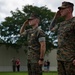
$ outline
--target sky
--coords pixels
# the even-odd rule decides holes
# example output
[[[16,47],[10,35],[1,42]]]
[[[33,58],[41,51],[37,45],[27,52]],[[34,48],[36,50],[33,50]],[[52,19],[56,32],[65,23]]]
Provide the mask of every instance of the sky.
[[[16,11],[17,7],[19,10],[22,10],[23,6],[27,5],[31,5],[38,6],[38,7],[45,6],[52,11],[55,12],[57,11],[59,6],[61,6],[61,5],[63,1],[67,1],[71,2],[75,4],[75,0],[0,0],[0,22],[4,21],[4,18],[10,16],[11,16],[11,15],[10,11]],[[74,9],[73,15],[75,16],[75,11]],[[75,6],[74,7],[75,9]]]

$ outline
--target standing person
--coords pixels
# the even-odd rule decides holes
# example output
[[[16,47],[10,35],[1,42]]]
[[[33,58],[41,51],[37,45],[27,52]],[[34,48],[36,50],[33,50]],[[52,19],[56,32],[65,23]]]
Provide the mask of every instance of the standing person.
[[[23,35],[27,35],[28,39],[27,37],[28,43],[28,75],[42,75],[42,66],[44,58],[44,56],[46,48],[45,38],[45,34],[42,29],[41,29],[38,27],[40,20],[38,16],[39,15],[33,14],[32,14],[30,18],[26,21],[24,23],[20,30],[20,34]],[[25,27],[29,24],[32,28],[33,29],[29,29],[25,30]]]
[[[50,66],[50,62],[51,61],[47,60],[47,72],[49,72]]]
[[[58,70],[58,75],[75,75],[75,17],[73,17],[72,12],[73,14],[73,10],[74,4],[73,3],[64,1],[63,3],[62,1],[62,6],[58,7],[58,10],[54,17],[54,18],[50,26],[50,31],[54,31],[57,30],[58,34],[58,47],[57,56]],[[64,17],[65,19],[66,20],[60,23],[56,24],[57,20],[59,17]]]
[[[16,64],[17,70],[19,73],[20,69],[20,60],[18,59],[16,59]]]
[[[44,70],[46,73],[47,69],[47,63],[48,62],[44,61]]]
[[[16,60],[14,56],[12,60],[12,64],[13,72],[17,71],[16,70]]]

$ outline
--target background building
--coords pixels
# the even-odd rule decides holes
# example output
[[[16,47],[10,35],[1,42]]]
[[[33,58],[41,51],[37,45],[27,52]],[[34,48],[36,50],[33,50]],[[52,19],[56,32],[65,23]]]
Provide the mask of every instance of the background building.
[[[1,45],[0,48],[0,71],[12,71],[12,62],[11,61],[14,56],[17,60],[18,57],[20,60],[21,65],[20,70],[21,71],[27,71],[27,57],[26,53],[25,53],[23,48],[19,49],[18,51],[14,49],[11,48],[11,47],[7,49],[5,45]],[[52,50],[51,52],[45,55],[45,60],[49,60],[50,62],[51,67],[50,65],[50,71],[57,71],[57,67],[56,56],[56,50]]]

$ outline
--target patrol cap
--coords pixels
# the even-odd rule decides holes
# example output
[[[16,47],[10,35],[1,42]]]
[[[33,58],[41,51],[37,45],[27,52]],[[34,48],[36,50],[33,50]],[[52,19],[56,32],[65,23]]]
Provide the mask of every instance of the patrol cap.
[[[39,17],[36,13],[32,13],[30,17],[29,16],[28,20],[31,20],[36,18],[40,18]]]
[[[72,7],[73,9],[74,4],[73,3],[64,1],[63,3],[62,1],[62,6],[58,7],[58,9],[63,9],[68,7]]]

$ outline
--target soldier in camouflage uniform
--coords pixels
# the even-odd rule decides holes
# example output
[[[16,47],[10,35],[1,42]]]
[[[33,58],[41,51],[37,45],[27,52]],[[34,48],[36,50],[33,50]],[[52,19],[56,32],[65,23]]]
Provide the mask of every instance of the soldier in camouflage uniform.
[[[58,45],[57,56],[58,70],[58,75],[75,75],[75,16],[74,18],[72,14],[74,5],[73,3],[64,1],[63,3],[62,1],[62,6],[58,7],[58,9],[59,9],[55,15],[53,20],[52,21],[50,25],[50,31],[57,31],[58,35]],[[60,17],[64,17],[65,19],[66,20],[60,23],[57,23],[57,19]]]
[[[20,34],[23,35],[27,35],[28,39],[27,37],[28,41],[28,75],[42,75],[42,66],[45,52],[46,48],[45,38],[45,34],[43,30],[42,29],[38,27],[39,21],[40,21],[37,15],[36,14],[32,14],[30,18],[26,21],[24,23],[20,30]],[[29,29],[25,30],[25,28],[28,24],[28,22],[30,26],[31,24],[32,28],[33,29]]]

